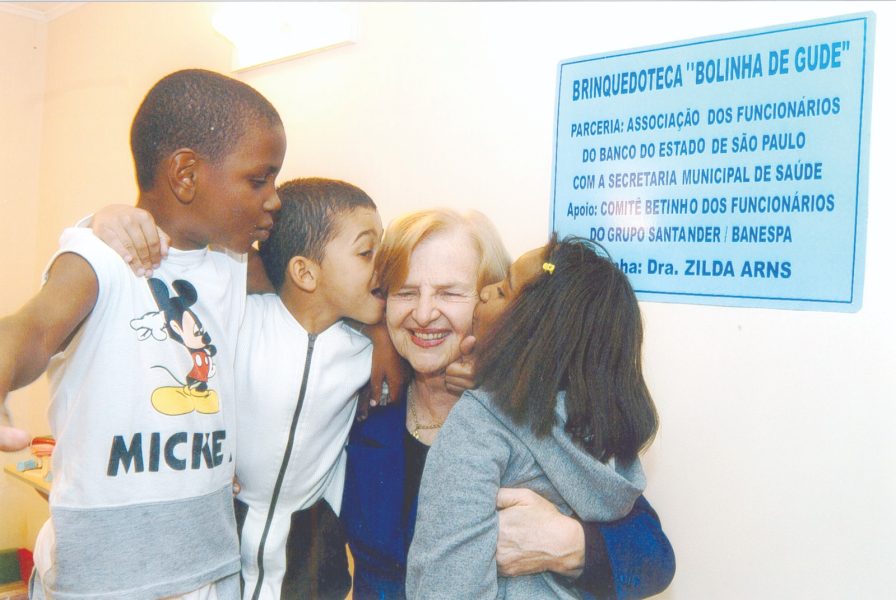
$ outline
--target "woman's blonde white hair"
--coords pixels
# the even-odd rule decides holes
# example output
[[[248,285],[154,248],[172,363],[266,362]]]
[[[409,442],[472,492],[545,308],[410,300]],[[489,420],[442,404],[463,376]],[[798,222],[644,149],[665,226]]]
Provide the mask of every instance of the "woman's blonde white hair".
[[[411,254],[420,243],[435,234],[457,230],[466,232],[477,249],[481,260],[477,276],[477,289],[504,279],[511,263],[510,257],[493,223],[482,213],[476,210],[460,211],[448,208],[434,208],[407,213],[394,219],[386,228],[382,245],[377,253],[376,266],[383,292],[388,295],[404,284],[408,273]]]

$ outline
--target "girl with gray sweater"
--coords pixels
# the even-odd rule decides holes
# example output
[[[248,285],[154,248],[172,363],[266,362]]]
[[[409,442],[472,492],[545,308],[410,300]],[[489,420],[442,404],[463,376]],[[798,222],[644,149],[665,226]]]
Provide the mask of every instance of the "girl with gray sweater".
[[[498,576],[495,559],[499,524],[494,500],[500,487],[526,487],[551,500],[561,512],[589,521],[612,521],[627,515],[646,484],[637,455],[650,443],[659,425],[656,410],[642,375],[641,360],[642,325],[638,304],[627,278],[595,244],[577,237],[558,241],[555,234],[547,246],[526,253],[512,265],[507,279],[482,289],[472,327],[482,349],[477,361],[481,388],[465,393],[451,412],[429,453],[422,478],[415,534],[409,553],[406,587],[408,599],[575,598],[581,597],[567,579],[549,572],[509,578]]]

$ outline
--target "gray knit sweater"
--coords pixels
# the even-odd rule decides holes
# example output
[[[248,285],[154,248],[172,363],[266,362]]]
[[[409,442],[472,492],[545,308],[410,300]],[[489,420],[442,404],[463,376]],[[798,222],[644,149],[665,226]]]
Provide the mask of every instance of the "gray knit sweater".
[[[493,404],[488,394],[480,390],[465,392],[452,410],[428,456],[421,483],[415,532],[408,559],[406,589],[408,599],[579,598],[578,593],[561,577],[547,573],[509,578],[498,577],[495,558],[498,530],[498,520],[495,503],[499,487],[526,487],[550,500],[565,514],[575,513],[585,521],[611,521],[625,516],[643,490],[645,481],[639,462],[603,464],[577,446],[564,431],[566,416],[562,393],[558,398],[556,423],[550,435],[538,440],[528,427],[515,424]]]

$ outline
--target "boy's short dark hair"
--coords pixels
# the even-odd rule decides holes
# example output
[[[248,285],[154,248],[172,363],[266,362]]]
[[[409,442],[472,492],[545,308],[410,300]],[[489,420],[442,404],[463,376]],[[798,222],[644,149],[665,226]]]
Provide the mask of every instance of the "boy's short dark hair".
[[[377,210],[376,204],[362,189],[343,181],[321,178],[301,178],[282,183],[277,190],[282,205],[269,239],[260,245],[260,255],[271,283],[278,292],[283,284],[288,263],[294,256],[304,256],[320,263],[324,257],[324,247],[336,235],[335,216],[362,207]]]
[[[281,118],[271,103],[252,87],[238,80],[208,70],[190,69],[174,72],[161,79],[149,91],[140,106],[132,123],[130,139],[139,188],[143,191],[151,189],[160,163],[170,153],[180,148],[190,148],[212,161],[216,161],[227,155],[238,142],[249,125],[259,121],[282,126]]]

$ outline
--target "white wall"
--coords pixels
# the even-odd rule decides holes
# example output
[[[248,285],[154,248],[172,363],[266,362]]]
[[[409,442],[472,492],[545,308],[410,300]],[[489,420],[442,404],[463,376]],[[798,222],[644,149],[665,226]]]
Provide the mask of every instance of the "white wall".
[[[0,180],[4,188],[0,196],[0,255],[2,259],[2,291],[0,295],[0,316],[16,309],[36,291],[40,281],[35,234],[38,229],[38,207],[40,168],[40,148],[46,54],[46,25],[23,16],[0,12],[0,116]],[[0,548],[19,547],[31,539],[47,516],[46,503],[31,490],[3,474],[0,478]],[[41,408],[46,402],[45,385],[38,384],[11,394],[8,401],[15,414],[17,424],[39,433],[48,432]],[[21,452],[14,455],[1,457],[3,464],[28,458],[29,452]]]
[[[494,218],[514,255],[546,240],[557,63],[564,58],[867,10],[877,13],[864,307],[856,315],[644,303],[647,377],[661,414],[661,433],[646,457],[649,499],[657,507],[676,550],[679,572],[663,599],[888,598],[896,587],[896,517],[896,443],[891,431],[896,415],[890,375],[896,362],[896,324],[888,305],[893,296],[896,237],[888,231],[896,221],[889,183],[890,136],[896,131],[889,108],[896,105],[896,4],[863,2],[729,3],[365,3],[360,5],[362,35],[355,45],[248,72],[240,76],[270,98],[285,119],[289,143],[282,179],[314,174],[342,178],[364,187],[380,205],[385,221],[408,209],[443,204],[479,208]],[[95,4],[54,20],[49,27],[46,106],[42,146],[39,241],[35,270],[50,256],[58,228],[107,201],[132,201],[135,191],[127,150],[127,128],[141,96],[158,77],[183,66],[228,69],[227,45],[208,26],[210,6],[185,3]]]

